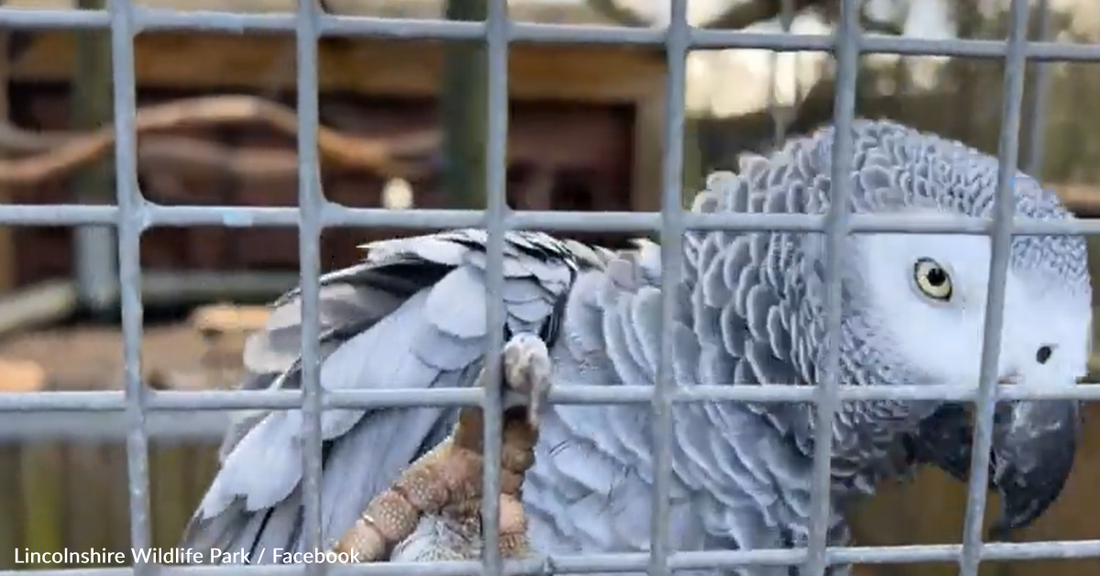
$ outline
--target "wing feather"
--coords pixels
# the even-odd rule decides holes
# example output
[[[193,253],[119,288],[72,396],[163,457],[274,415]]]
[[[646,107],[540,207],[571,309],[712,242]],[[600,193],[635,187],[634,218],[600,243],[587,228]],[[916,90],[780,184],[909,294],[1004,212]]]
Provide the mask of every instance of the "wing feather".
[[[321,384],[326,390],[453,387],[471,386],[486,346],[485,231],[459,230],[437,234],[378,242],[365,246],[367,253],[363,263],[323,276],[320,294]],[[183,545],[196,548],[301,548],[302,413],[298,410],[266,412],[252,410],[237,414],[222,446],[222,465],[186,530]],[[321,486],[323,531],[330,540],[344,533],[372,497],[392,483],[402,469],[444,438],[453,425],[454,409],[428,408],[329,410],[322,415],[323,471]],[[580,270],[601,267],[610,252],[532,232],[509,232],[505,239],[505,307],[507,330],[551,330],[558,326],[564,298]],[[243,389],[300,388],[301,293],[296,289],[277,301],[265,329],[250,338],[243,358],[249,375],[240,383]],[[270,552],[251,561],[272,562]]]

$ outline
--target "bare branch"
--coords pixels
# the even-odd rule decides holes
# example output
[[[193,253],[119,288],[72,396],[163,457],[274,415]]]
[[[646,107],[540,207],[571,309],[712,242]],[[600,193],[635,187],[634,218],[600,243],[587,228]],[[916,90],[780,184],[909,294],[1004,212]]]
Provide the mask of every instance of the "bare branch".
[[[114,128],[108,125],[89,133],[33,133],[8,124],[0,124],[0,150],[35,154],[29,157],[0,160],[0,183],[24,185],[37,183],[66,173],[113,150]],[[292,135],[297,133],[297,116],[293,110],[285,106],[253,96],[215,96],[179,100],[139,109],[134,120],[139,137],[146,133],[214,125],[264,123],[281,132]],[[347,134],[321,125],[318,135],[318,149],[323,159],[338,166],[363,169],[385,177],[409,177],[417,171],[409,158],[426,156],[438,148],[440,134],[433,130],[395,138],[370,137]],[[147,137],[139,139],[139,152],[147,160],[171,163],[195,163],[236,173],[255,174],[270,170],[290,174],[297,173],[296,156],[293,167],[276,152],[235,151],[196,139],[161,137],[154,139]]]
[[[730,0],[730,5],[727,10],[700,26],[700,28],[738,30],[746,28],[756,23],[778,17],[782,14],[783,0]],[[623,26],[638,27],[647,27],[653,24],[638,12],[621,4],[616,0],[586,0],[590,9]],[[809,8],[819,8],[829,21],[834,22],[838,16],[838,2],[826,0],[793,0],[791,4],[794,14]],[[864,30],[899,35],[903,32],[896,24],[871,20],[861,13],[861,20]]]
[[[634,27],[648,27],[653,24],[647,21],[644,17],[635,11],[618,3],[616,0],[586,0],[589,8],[615,23],[625,26]]]
[[[767,20],[780,15],[782,11],[782,0],[733,0],[727,10],[699,27],[710,29],[724,29],[739,30],[761,21]],[[636,11],[621,4],[616,0],[587,0],[587,4],[592,10],[621,25],[633,27],[647,27],[653,24]],[[793,6],[795,13],[810,6],[824,3],[824,0],[794,0]]]
[[[738,1],[733,2],[727,10],[702,26],[709,29],[724,29],[737,30],[746,28],[756,23],[777,17],[782,14],[782,0],[753,0],[744,2]],[[794,0],[791,5],[795,14],[806,8],[817,5],[825,4],[825,0]]]

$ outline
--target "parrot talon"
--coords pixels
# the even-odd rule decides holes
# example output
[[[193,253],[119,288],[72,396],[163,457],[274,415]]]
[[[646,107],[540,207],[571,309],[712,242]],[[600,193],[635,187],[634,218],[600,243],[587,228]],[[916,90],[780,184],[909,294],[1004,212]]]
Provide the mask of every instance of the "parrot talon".
[[[548,349],[542,339],[530,333],[521,333],[510,339],[503,348],[503,361],[504,383],[509,388],[505,392],[505,409],[523,405],[526,411],[530,426],[537,427],[539,417],[546,406],[551,384],[551,362]]]
[[[357,556],[361,562],[477,559],[482,545],[480,516],[483,462],[483,415],[479,405],[462,408],[454,432],[446,440],[411,464],[391,486],[373,499],[351,529],[333,547],[334,552]],[[500,520],[500,551],[504,558],[524,557],[530,549],[526,533],[527,525],[520,494],[525,473],[533,463],[539,411],[545,408],[550,386],[551,361],[545,343],[534,334],[517,334],[504,345],[501,359],[505,415],[502,429]],[[478,376],[478,385],[486,386],[486,370]]]

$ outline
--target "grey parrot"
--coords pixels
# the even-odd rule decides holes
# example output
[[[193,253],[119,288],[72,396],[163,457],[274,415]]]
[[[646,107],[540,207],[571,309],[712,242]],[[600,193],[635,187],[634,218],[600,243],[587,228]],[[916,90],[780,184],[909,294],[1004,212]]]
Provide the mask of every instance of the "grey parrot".
[[[662,289],[659,246],[640,241],[633,250],[613,251],[534,232],[509,232],[505,238],[504,326],[486,327],[486,232],[460,230],[369,244],[363,263],[323,276],[320,306],[321,385],[330,390],[475,386],[490,330],[503,330],[507,338],[533,334],[546,344],[553,385],[651,385],[657,373]],[[819,381],[826,349],[824,239],[819,233],[697,231],[685,235],[682,280],[675,289],[673,373],[678,386],[745,384],[813,385]],[[991,254],[989,237],[946,234],[854,234],[843,241],[840,381],[847,385],[977,385]],[[814,421],[812,405],[690,402],[674,404],[671,508],[668,521],[674,551],[802,547],[808,542]],[[650,406],[642,405],[554,405],[544,409],[521,497],[530,546],[541,555],[648,551],[654,476]],[[278,562],[271,550],[302,550],[302,414],[298,411],[254,411],[238,415],[220,451],[221,467],[186,530],[184,547],[252,551],[251,563]],[[1019,386],[1073,386],[1086,369],[1091,333],[1091,290],[1084,239],[1072,236],[1017,236],[1012,241],[998,381]],[[996,193],[997,159],[959,143],[888,121],[856,121],[850,210],[856,213],[989,216]],[[922,464],[936,465],[962,480],[968,478],[972,427],[966,407],[947,402],[879,400],[845,402],[833,422],[831,545],[844,545],[850,539],[842,513],[845,503]],[[334,540],[354,526],[371,500],[389,489],[408,467],[446,439],[457,423],[457,408],[331,410],[323,414],[322,526],[327,539]],[[1072,466],[1080,424],[1074,401],[1021,401],[1005,404],[996,417],[989,483],[1003,495],[1002,522],[1007,529],[1030,524],[1057,498]],[[834,128],[826,127],[768,154],[742,156],[737,173],[714,173],[694,202],[694,212],[825,213],[829,205]],[[300,295],[293,291],[275,304],[268,325],[246,345],[244,389],[299,388]],[[1073,218],[1055,195],[1024,174],[1016,174],[1013,190],[1017,215],[1058,220]],[[800,567],[755,566],[731,571],[746,576],[799,575]]]

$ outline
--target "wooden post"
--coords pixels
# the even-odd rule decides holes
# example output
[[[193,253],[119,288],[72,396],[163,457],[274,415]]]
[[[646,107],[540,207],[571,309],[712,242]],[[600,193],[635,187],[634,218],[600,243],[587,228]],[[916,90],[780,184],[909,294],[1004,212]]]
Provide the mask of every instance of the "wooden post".
[[[61,551],[64,546],[65,527],[64,520],[64,473],[61,446],[56,442],[25,443],[4,448],[3,478],[2,483],[8,487],[0,499],[0,518],[8,519],[0,524],[0,564],[14,563],[15,547],[45,552]],[[12,360],[0,360],[0,393],[18,393],[44,391],[48,386],[46,371],[36,363]]]
[[[71,124],[74,130],[94,130],[113,121],[113,85],[109,33],[103,30],[84,30],[76,32],[76,52],[69,104]],[[82,226],[73,228],[74,240],[73,257],[79,295],[83,302],[98,310],[110,303],[117,280],[117,253],[114,229],[103,227]],[[82,204],[113,204],[115,193],[113,165],[108,157],[77,171],[72,181],[74,200]],[[105,0],[79,0],[78,7],[82,10],[102,10],[106,5]]]
[[[15,287],[17,273],[14,240],[14,232],[11,226],[0,227],[0,293],[8,292]],[[8,121],[10,116],[9,95],[9,73],[11,65],[8,56],[8,33],[0,30],[0,120]],[[0,185],[0,203],[12,203],[12,191],[6,187]]]
[[[28,515],[30,507],[24,504],[29,501],[23,489],[24,451],[18,442],[0,445],[0,520],[0,551],[0,569],[16,569],[14,551],[30,544],[22,536],[23,523],[19,521]],[[13,393],[45,390],[47,382],[45,371],[35,363],[28,362],[0,360],[0,392]]]
[[[467,42],[445,47],[445,62],[440,93],[440,123],[443,127],[443,144],[445,159],[444,187],[452,206],[463,208],[484,208],[486,195],[486,154],[488,105],[487,100],[487,70],[486,51],[483,45]],[[485,20],[488,12],[486,0],[447,0],[446,16],[449,20],[470,21]]]
[[[684,119],[683,159],[681,181],[682,188],[681,193],[682,204],[686,208],[690,208],[696,193],[704,188],[705,182],[705,176],[703,172],[703,163],[699,129],[701,119],[689,114]]]

